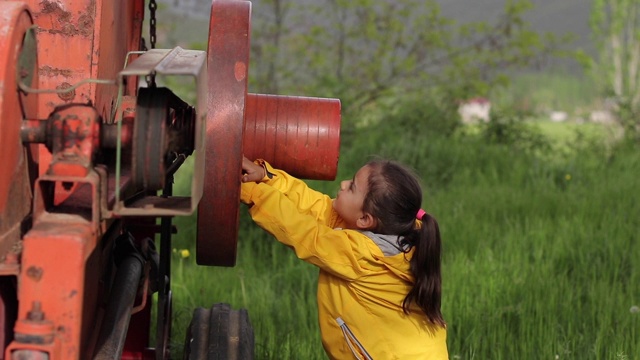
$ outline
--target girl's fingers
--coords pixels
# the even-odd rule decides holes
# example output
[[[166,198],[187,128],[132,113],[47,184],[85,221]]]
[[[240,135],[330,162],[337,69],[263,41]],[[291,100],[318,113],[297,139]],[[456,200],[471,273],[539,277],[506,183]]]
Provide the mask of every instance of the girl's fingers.
[[[267,170],[264,167],[257,164],[243,156],[242,167],[244,173],[241,178],[242,183],[243,182],[255,181],[257,182],[263,179]]]
[[[243,174],[241,180],[242,182],[259,181],[261,180],[263,176],[258,172],[254,171],[253,172],[249,171],[246,172],[248,173]]]

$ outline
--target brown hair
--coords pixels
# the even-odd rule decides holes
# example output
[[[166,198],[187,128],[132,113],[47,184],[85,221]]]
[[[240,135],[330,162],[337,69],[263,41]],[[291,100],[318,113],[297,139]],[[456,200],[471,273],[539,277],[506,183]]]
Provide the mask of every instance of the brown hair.
[[[410,269],[415,281],[412,288],[405,298],[402,305],[405,313],[410,313],[411,304],[415,303],[425,314],[431,323],[442,326],[446,325],[441,312],[441,242],[439,228],[435,219],[429,214],[423,215],[421,227],[416,224],[416,215],[421,208],[422,196],[422,191],[418,177],[412,170],[405,166],[396,162],[387,160],[373,160],[366,164],[371,169],[368,181],[368,192],[364,200],[363,209],[377,219],[377,227],[371,230],[377,233],[389,235],[398,235],[399,244],[406,254],[415,247],[413,255],[410,260]]]

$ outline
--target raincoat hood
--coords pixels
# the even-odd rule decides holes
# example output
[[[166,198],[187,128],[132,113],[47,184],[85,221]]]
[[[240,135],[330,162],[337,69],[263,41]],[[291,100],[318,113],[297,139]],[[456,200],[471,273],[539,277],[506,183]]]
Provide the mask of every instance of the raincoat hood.
[[[395,275],[402,280],[414,284],[414,279],[412,275],[411,276],[409,259],[412,257],[414,249],[403,249],[400,244],[403,237],[396,235],[377,234],[370,231],[361,231],[361,233],[373,241],[379,248],[383,255],[382,257],[374,255],[375,258],[382,263]]]

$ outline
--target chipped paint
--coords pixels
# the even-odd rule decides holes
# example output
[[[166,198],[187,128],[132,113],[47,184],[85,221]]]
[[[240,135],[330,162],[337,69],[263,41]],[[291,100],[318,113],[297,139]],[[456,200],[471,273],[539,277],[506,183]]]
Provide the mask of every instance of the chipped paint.
[[[68,69],[61,69],[53,68],[50,66],[46,65],[44,66],[39,68],[39,75],[41,75],[49,77],[53,77],[62,76],[68,78],[72,76],[73,72],[72,70]]]
[[[95,25],[95,1],[91,1],[82,13],[81,12],[75,22],[71,12],[64,9],[62,4],[57,1],[45,1],[40,4],[40,12],[36,15],[48,15],[58,22],[58,26],[52,26],[51,28],[42,30],[52,34],[58,34],[71,37],[74,36],[81,36],[87,38],[92,37]]]
[[[243,81],[246,77],[247,71],[247,67],[245,62],[237,61],[234,66],[234,75],[237,81]]]
[[[61,100],[66,101],[70,101],[74,99],[76,94],[75,89],[67,92],[58,93],[58,96]],[[56,90],[60,90],[65,89],[72,87],[72,85],[66,82],[63,83],[56,87]]]
[[[78,30],[82,35],[86,37],[92,35],[94,28],[94,17],[89,14],[84,13],[80,16],[78,20]]]
[[[58,1],[45,1],[40,2],[41,8],[41,14],[50,14],[57,15],[59,20],[62,22],[68,22],[71,17],[71,12],[64,10],[62,2]]]
[[[26,271],[26,276],[36,281],[40,281],[42,277],[43,273],[43,269],[40,267],[34,266],[30,266]]]

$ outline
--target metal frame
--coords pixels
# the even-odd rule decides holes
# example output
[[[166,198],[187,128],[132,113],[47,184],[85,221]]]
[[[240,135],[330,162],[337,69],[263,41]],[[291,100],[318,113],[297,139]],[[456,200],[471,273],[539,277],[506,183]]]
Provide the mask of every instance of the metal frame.
[[[131,203],[126,203],[121,193],[120,182],[122,178],[122,155],[120,150],[122,121],[116,120],[118,125],[118,137],[116,175],[116,200],[112,211],[115,216],[160,216],[189,215],[193,213],[202,197],[202,191],[204,180],[204,173],[205,153],[203,149],[205,142],[205,133],[204,129],[207,113],[206,100],[207,92],[206,81],[207,77],[206,56],[205,51],[187,50],[178,47],[171,49],[153,49],[144,53],[118,74],[120,87],[124,86],[125,79],[131,77],[188,76],[194,79],[197,93],[195,135],[195,142],[193,174],[190,196],[156,196],[145,194]],[[123,113],[122,109],[118,109],[118,113]]]

